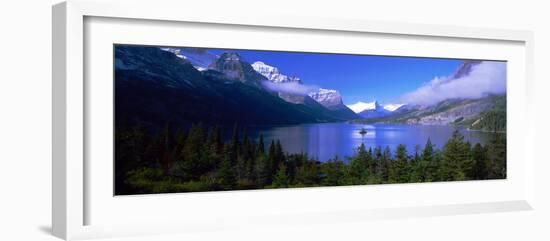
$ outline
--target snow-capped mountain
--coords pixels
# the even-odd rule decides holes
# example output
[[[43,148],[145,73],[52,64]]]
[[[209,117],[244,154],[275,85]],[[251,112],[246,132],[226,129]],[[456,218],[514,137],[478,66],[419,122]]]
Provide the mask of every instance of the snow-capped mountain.
[[[161,48],[162,50],[174,53],[178,57],[186,60],[190,62],[197,70],[202,71],[208,69],[209,65],[213,63],[213,62],[219,57],[209,52],[205,49],[197,48]]]
[[[374,108],[366,109],[364,110],[357,114],[365,118],[380,117],[389,115],[392,112],[387,110],[377,101],[375,101],[368,105],[368,106]]]
[[[359,101],[360,102],[354,103],[356,104],[347,105],[348,109],[349,108],[356,113],[360,113],[366,110],[371,110],[375,109],[375,107],[376,101],[367,103]]]
[[[267,80],[274,84],[293,84],[302,85],[300,78],[292,76],[288,76],[280,72],[278,68],[266,64],[260,61],[250,64],[246,63],[237,52],[225,53],[219,56],[209,53],[206,49],[192,48],[161,48],[161,50],[173,53],[177,57],[191,64],[196,69],[208,75],[220,72],[224,79],[235,80],[258,87],[265,88],[261,84],[262,81]],[[296,94],[277,91],[280,98],[290,103],[307,105],[311,107],[316,105],[320,107],[323,106],[329,110],[325,111],[333,111],[329,114],[340,119],[351,119],[360,118],[354,112],[350,110],[343,104],[341,95],[335,90],[320,89],[319,91],[308,94]]]
[[[320,88],[318,91],[312,92],[308,94],[313,100],[322,105],[326,108],[334,112],[335,115],[343,119],[358,119],[362,118],[347,107],[347,106],[343,104],[342,97],[340,93],[336,90],[326,89]]]
[[[264,76],[269,80],[274,83],[281,83],[296,82],[300,83],[301,82],[300,78],[296,77],[288,76],[281,73],[276,67],[268,65],[263,62],[259,61],[257,61],[252,64],[253,69]]]
[[[400,108],[406,104],[385,104],[383,108],[388,111],[392,112]]]
[[[399,109],[405,106],[405,104],[389,104],[381,105],[378,101],[368,102],[363,102],[359,101],[359,102],[346,106],[356,113],[365,118],[378,117],[386,116],[391,115],[395,112],[398,112]]]
[[[277,92],[279,97],[287,102],[295,104],[305,104],[312,98],[303,93],[294,92],[294,89],[296,89],[302,85],[300,79],[296,77],[290,77],[281,73],[278,68],[270,65],[268,65],[261,61],[257,61],[250,65],[256,72],[267,79],[272,83],[266,84],[264,82],[264,88],[265,88],[271,91]]]
[[[360,101],[354,104],[348,105],[346,106],[356,113],[360,113],[367,110],[383,109],[388,111],[391,112],[395,111],[404,106],[406,105],[404,104],[388,104],[382,105],[377,101],[370,102],[366,103]]]
[[[320,88],[318,91],[309,93],[308,95],[319,103],[328,108],[339,107],[343,105],[342,98],[341,94],[336,90],[326,89]]]
[[[342,101],[342,96],[338,91],[303,85],[299,77],[292,76],[288,76],[280,72],[277,67],[266,64],[260,60],[251,65],[254,70],[261,75],[269,80],[269,85],[264,85],[269,90],[277,92],[279,97],[289,103],[305,105],[314,108],[318,108],[320,111],[325,112],[329,115],[344,120],[358,119],[362,118],[345,106]],[[316,91],[311,92],[310,88]]]

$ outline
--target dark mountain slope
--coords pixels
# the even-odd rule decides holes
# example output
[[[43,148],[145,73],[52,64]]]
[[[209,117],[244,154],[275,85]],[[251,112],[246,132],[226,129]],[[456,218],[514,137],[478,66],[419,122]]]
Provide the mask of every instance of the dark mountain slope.
[[[115,112],[117,125],[131,125],[137,123],[154,128],[162,127],[168,122],[177,125],[187,125],[194,122],[201,122],[209,124],[290,124],[339,121],[340,119],[330,115],[327,109],[318,104],[314,105],[292,104],[265,90],[256,84],[264,77],[254,72],[249,71],[253,69],[244,62],[231,60],[224,65],[218,66],[223,72],[212,70],[199,72],[187,61],[176,56],[172,53],[152,47],[132,46],[115,46]]]

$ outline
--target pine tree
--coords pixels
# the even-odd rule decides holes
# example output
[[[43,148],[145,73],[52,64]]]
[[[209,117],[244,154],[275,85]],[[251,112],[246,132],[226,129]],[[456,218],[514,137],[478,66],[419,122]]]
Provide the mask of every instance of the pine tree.
[[[254,141],[252,140],[250,140],[248,144],[245,146],[245,150],[246,148],[248,155],[247,153],[248,158],[246,164],[247,162],[246,171],[246,177],[251,180],[254,179],[254,169],[256,158],[256,145]]]
[[[320,177],[319,164],[316,162],[311,160],[307,160],[301,164],[297,169],[296,176],[296,182],[298,186],[315,186],[320,184]]]
[[[269,151],[267,156],[269,172],[270,180],[274,173],[275,173],[276,169],[277,166],[275,166],[276,160],[276,145],[274,140],[273,139],[269,147]]]
[[[472,157],[471,145],[472,144],[468,141],[464,143],[463,150],[465,157],[460,164],[462,172],[466,175],[466,179],[469,180],[473,180],[475,175],[474,170],[475,166],[475,162]]]
[[[487,179],[488,175],[487,164],[486,166],[487,158],[487,151],[482,146],[479,142],[472,149],[472,158],[474,161],[473,175],[473,179],[478,180],[480,180]]]
[[[284,157],[284,152],[283,152],[281,144],[279,140],[277,140],[275,144],[274,154],[273,161],[272,165],[274,166],[273,171],[274,174],[278,168],[280,164],[285,162]]]
[[[256,156],[256,157],[254,169],[254,178],[258,186],[261,188],[270,184],[271,182],[271,166],[266,155],[262,153],[261,153]]]
[[[420,175],[420,181],[426,182],[439,181],[439,173],[440,165],[434,149],[434,145],[432,144],[431,139],[428,138],[422,153],[421,157],[421,161],[419,165]]]
[[[240,144],[238,148],[238,159],[236,167],[237,167],[237,175],[239,179],[245,179],[249,177],[248,173],[248,169],[250,161],[251,155],[249,148],[250,144],[250,140],[246,132],[245,128],[242,135],[243,139],[242,143],[238,143]]]
[[[199,125],[192,125],[179,158],[178,163],[176,163],[176,174],[186,180],[198,178],[202,173],[207,165],[204,161],[203,157],[204,135],[202,125],[198,124]]]
[[[302,153],[300,154],[292,154],[288,155],[287,160],[287,165],[286,163],[288,178],[289,176],[289,181],[290,183],[294,183],[296,178],[297,169],[299,165],[305,161],[302,160],[307,160],[307,156]]]
[[[387,171],[385,162],[383,156],[381,152],[381,146],[380,148],[379,146],[374,149],[374,157],[376,169],[376,175],[383,181],[381,182],[386,182],[387,180]]]
[[[270,145],[269,146],[268,156],[270,159],[274,159],[275,157],[275,142],[276,141],[272,140]]]
[[[339,160],[338,156],[335,156],[334,158],[325,163],[321,164],[321,173],[325,176],[322,178],[321,185],[324,186],[333,186],[342,185],[346,184],[345,175],[346,175],[344,163],[343,162]]]
[[[391,151],[389,147],[390,146],[386,146],[381,157],[381,164],[380,162],[381,168],[381,175],[380,177],[386,182],[390,181],[389,180],[389,174],[392,163],[391,156]]]
[[[390,168],[389,177],[389,182],[392,183],[403,183],[408,182],[410,178],[410,174],[408,166],[408,162],[407,151],[405,145],[401,144],[399,144],[396,149],[396,160],[392,163],[392,167]]]
[[[506,134],[498,133],[492,133],[487,147],[488,179],[501,179],[506,178]]]
[[[207,137],[205,144],[203,148],[203,159],[207,165],[206,170],[209,171],[215,168],[219,165],[222,160],[221,156],[221,152],[219,150],[219,146],[216,128],[210,128],[208,132]]]
[[[365,179],[367,169],[368,161],[368,157],[366,149],[364,144],[362,143],[359,148],[357,148],[356,154],[351,159],[348,165],[347,172],[347,183],[353,185],[362,184],[364,177]]]
[[[373,152],[371,147],[369,147],[369,148],[366,155],[366,161],[367,171],[372,175],[374,175],[376,172],[376,163],[373,157]]]
[[[225,145],[224,148],[224,158],[219,169],[217,173],[220,184],[224,190],[232,190],[236,185],[236,177],[235,175],[233,166],[231,165],[230,154],[232,147],[231,145]]]
[[[253,178],[259,186],[262,188],[270,183],[271,183],[271,165],[268,158],[265,154],[265,150],[263,134],[260,134],[255,154],[254,164],[253,171]]]
[[[410,178],[409,182],[422,182],[423,180],[423,170],[421,158],[420,153],[420,149],[421,149],[420,145],[415,145],[415,152],[414,156],[409,164],[410,168],[409,167],[410,173]]]
[[[455,130],[452,136],[445,145],[443,149],[443,161],[440,174],[443,181],[451,181],[464,180],[467,178],[464,169],[464,164],[467,160],[469,156],[470,151],[467,146],[464,142],[464,136],[457,130]]]
[[[434,149],[433,145],[430,138],[428,138],[428,139],[425,146],[423,151],[422,158],[424,161],[431,162],[433,157]]]
[[[420,145],[415,145],[415,154],[413,159],[411,160],[416,163],[420,161],[420,149],[421,149]]]
[[[278,170],[273,178],[272,187],[277,188],[285,188],[289,186],[289,178],[287,174],[287,169],[285,164],[283,163],[282,162],[279,166]]]
[[[116,127],[115,132],[115,169],[115,189],[117,193],[126,193],[128,187],[125,181],[128,172],[141,166],[148,165],[149,160],[151,160],[149,152],[150,151],[149,147],[152,146],[150,138],[147,137],[140,125],[128,129],[124,128]]]
[[[257,152],[259,154],[264,154],[265,150],[263,134],[260,134],[258,143]]]
[[[238,126],[239,125],[235,124],[233,130],[233,132],[231,142],[231,149],[229,153],[229,157],[232,165],[236,165],[239,152],[240,145],[239,138],[239,131]]]

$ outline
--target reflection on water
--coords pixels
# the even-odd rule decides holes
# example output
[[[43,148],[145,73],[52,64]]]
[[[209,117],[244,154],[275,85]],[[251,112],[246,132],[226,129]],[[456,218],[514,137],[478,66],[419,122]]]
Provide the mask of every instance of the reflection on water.
[[[389,146],[393,152],[398,144],[406,144],[408,153],[412,154],[416,145],[420,145],[423,148],[429,137],[436,148],[442,148],[454,131],[456,127],[442,126],[406,125],[388,124],[363,125],[359,124],[337,123],[322,123],[320,124],[306,124],[289,126],[253,127],[247,127],[248,133],[254,138],[258,139],[260,133],[264,135],[266,146],[273,140],[280,140],[284,151],[288,153],[307,153],[311,156],[321,161],[326,161],[337,156],[342,160],[346,156],[352,156],[354,151],[361,143],[365,144],[367,148],[380,146],[382,147]],[[490,134],[476,131],[468,131],[460,128],[460,132],[465,136],[465,140],[474,144],[478,142],[484,144]],[[360,132],[362,129],[366,130],[363,136]]]

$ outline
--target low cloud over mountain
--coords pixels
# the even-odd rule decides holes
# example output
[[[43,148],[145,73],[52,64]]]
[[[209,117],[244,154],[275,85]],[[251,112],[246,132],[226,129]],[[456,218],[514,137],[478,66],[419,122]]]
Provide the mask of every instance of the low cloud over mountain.
[[[265,88],[270,90],[271,91],[284,93],[298,95],[305,96],[312,92],[319,90],[319,87],[314,85],[307,85],[296,82],[274,83],[270,81],[263,81],[262,84]]]
[[[404,95],[400,98],[400,102],[411,104],[426,105],[432,105],[447,99],[474,99],[483,97],[492,94],[502,94],[506,93],[506,62],[488,61],[465,61],[454,74],[446,77],[437,77],[415,90]]]

